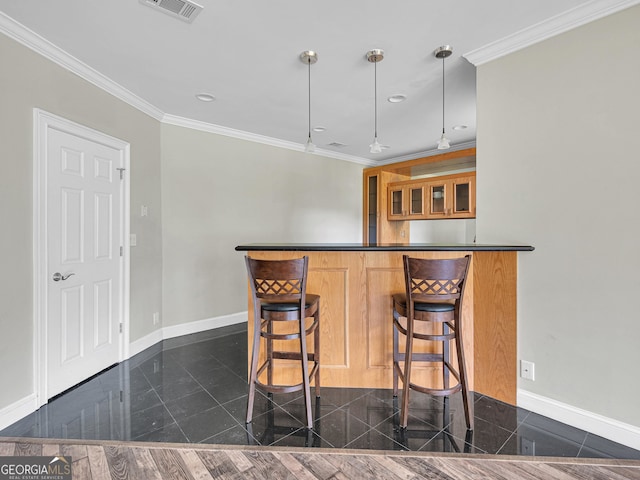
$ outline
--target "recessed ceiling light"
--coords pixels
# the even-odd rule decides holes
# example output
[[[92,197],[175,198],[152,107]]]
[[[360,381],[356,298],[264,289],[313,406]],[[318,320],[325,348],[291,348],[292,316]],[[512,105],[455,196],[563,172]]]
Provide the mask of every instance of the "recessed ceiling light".
[[[323,132],[327,130],[326,127],[322,126],[317,126],[312,129],[315,132]]]
[[[201,94],[197,94],[196,97],[197,99],[203,102],[211,102],[215,100],[215,96],[212,95],[207,93],[199,93]]]
[[[452,127],[454,131],[455,130],[463,130],[469,127],[466,126],[468,125],[456,125]]]
[[[395,94],[387,98],[390,103],[399,103],[404,101],[405,99],[406,101],[407,96],[403,94]]]

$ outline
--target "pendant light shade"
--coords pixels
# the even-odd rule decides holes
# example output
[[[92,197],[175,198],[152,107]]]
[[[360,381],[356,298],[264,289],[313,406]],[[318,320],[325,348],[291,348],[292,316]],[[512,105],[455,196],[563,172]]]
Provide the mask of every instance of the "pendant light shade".
[[[300,60],[304,63],[308,65],[308,138],[305,145],[305,152],[311,152],[315,151],[315,146],[312,140],[311,135],[311,65],[317,62],[318,58],[316,51],[305,51],[300,54]]]
[[[382,152],[382,147],[378,141],[377,134],[377,63],[383,60],[384,56],[384,51],[379,49],[374,49],[367,52],[367,60],[372,63],[374,63],[374,140],[370,147],[370,153],[375,154]]]
[[[450,145],[449,141],[445,135],[445,75],[444,60],[452,54],[452,47],[448,45],[444,45],[436,49],[434,52],[435,58],[442,58],[442,134],[438,143],[437,149],[449,149]]]
[[[309,134],[309,137],[305,145],[305,152],[306,152],[310,153],[315,151],[315,144],[313,143],[311,138]]]
[[[448,149],[450,148],[450,144],[448,139],[446,137],[444,132],[443,132],[438,142],[438,144],[437,148],[440,149]]]

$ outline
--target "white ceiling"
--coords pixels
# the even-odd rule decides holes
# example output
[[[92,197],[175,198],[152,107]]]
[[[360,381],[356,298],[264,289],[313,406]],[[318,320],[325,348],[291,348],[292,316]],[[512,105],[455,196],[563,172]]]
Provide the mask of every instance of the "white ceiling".
[[[445,126],[453,148],[472,145],[476,137],[475,86],[475,66],[466,59],[483,49],[499,57],[501,41],[513,49],[539,31],[547,36],[567,28],[568,23],[585,23],[595,11],[601,15],[627,1],[583,0],[458,0],[454,1],[392,0],[198,0],[204,8],[191,24],[156,11],[135,0],[0,0],[0,23],[5,26],[16,21],[157,109],[169,123],[194,123],[252,138],[280,141],[296,149],[306,142],[308,126],[307,66],[298,59],[303,50],[316,50],[320,60],[311,67],[311,125],[326,127],[323,133],[311,133],[320,153],[368,163],[418,157],[435,149],[442,127],[442,61],[435,58],[432,50],[447,43],[453,47],[453,55],[446,60],[446,103]],[[366,61],[366,52],[374,48],[384,49],[386,58],[377,65],[379,142],[390,147],[378,155],[368,153],[374,130],[374,65]],[[198,101],[194,95],[204,92],[214,95],[217,99],[209,104]],[[408,96],[403,103],[389,103],[386,98],[397,93]],[[453,125],[467,125],[466,130],[452,130]],[[346,145],[342,147],[329,146],[333,141]]]

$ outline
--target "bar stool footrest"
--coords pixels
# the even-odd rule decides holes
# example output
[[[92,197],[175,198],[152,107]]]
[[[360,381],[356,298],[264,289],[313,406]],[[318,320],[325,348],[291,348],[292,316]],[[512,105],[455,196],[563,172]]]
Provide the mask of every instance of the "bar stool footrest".
[[[265,384],[261,382],[256,378],[255,384],[257,388],[264,392],[271,393],[289,393],[304,390],[304,383],[301,383],[293,385],[273,385]],[[319,362],[315,362],[309,373],[309,383],[311,383],[313,377],[317,372],[319,368]],[[258,376],[267,366],[269,362],[265,362],[258,371]],[[316,397],[320,397],[317,394]]]
[[[448,396],[454,394],[462,390],[462,385],[459,383],[450,388],[444,389],[432,388],[420,386],[410,382],[409,385],[410,389],[435,396]]]

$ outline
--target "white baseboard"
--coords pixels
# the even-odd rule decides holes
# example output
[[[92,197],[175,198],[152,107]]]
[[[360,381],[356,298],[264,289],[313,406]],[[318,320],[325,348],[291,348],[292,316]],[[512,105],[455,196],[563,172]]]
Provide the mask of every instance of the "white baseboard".
[[[163,340],[176,337],[200,332],[208,330],[236,324],[245,323],[248,321],[248,313],[246,311],[219,317],[215,317],[207,319],[162,328]]]
[[[129,348],[129,358],[130,358],[140,353],[150,347],[163,340],[163,330],[159,329],[135,341],[130,343]]]
[[[518,389],[517,394],[517,406],[566,424],[589,432],[630,447],[640,450],[640,427],[628,424],[545,397],[524,390]]]
[[[246,323],[248,319],[248,312],[244,311],[233,314],[217,317],[171,326],[164,327],[131,343],[129,349],[130,357],[135,355],[163,340],[189,334],[197,333],[208,330],[241,323]]]
[[[36,395],[33,393],[4,408],[0,409],[0,430],[1,430],[33,412],[38,408]]]

